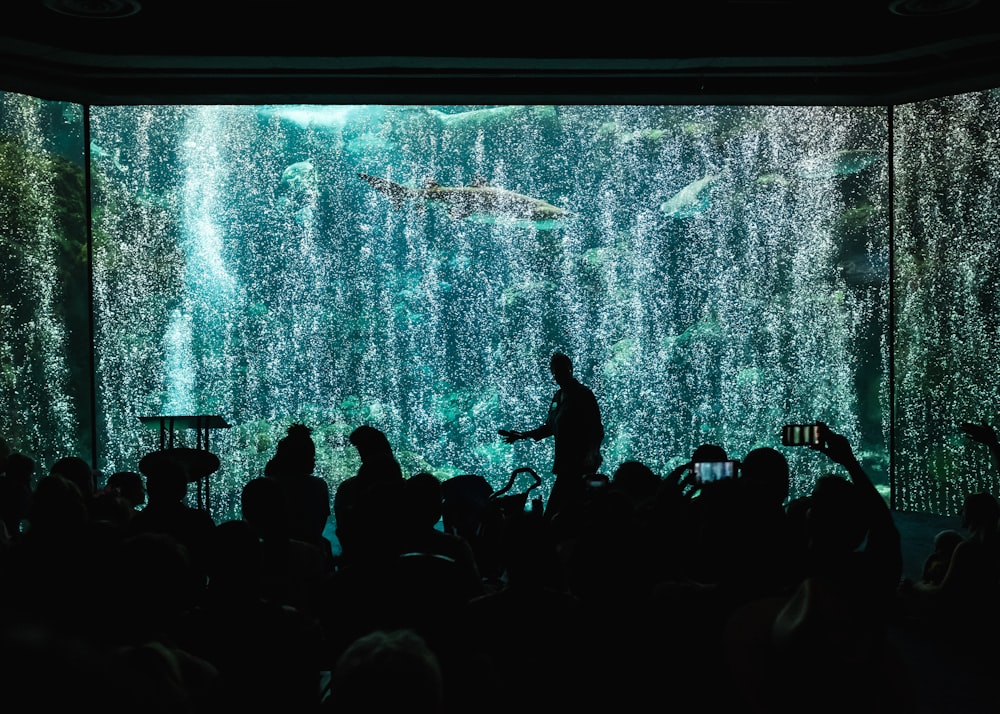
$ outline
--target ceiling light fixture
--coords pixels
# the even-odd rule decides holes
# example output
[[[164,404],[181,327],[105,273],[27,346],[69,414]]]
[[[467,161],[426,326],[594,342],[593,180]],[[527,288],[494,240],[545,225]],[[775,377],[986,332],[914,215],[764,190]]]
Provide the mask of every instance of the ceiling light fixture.
[[[61,14],[84,19],[117,19],[127,17],[138,13],[141,9],[140,3],[136,0],[44,0],[44,4],[48,9]]]

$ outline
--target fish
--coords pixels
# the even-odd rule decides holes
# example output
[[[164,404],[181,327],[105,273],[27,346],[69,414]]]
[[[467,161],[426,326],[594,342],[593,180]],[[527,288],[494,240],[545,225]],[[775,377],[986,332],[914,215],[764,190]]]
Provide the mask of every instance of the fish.
[[[808,179],[823,179],[856,175],[869,167],[886,160],[887,153],[883,151],[865,149],[850,149],[831,152],[818,156],[805,159],[798,164],[797,171],[801,177]]]
[[[718,175],[708,174],[702,178],[691,182],[661,204],[660,209],[664,214],[677,218],[688,218],[704,211],[709,207],[710,194],[709,189],[718,180]]]
[[[461,219],[479,216],[491,219],[504,219],[546,223],[563,220],[570,217],[572,213],[543,200],[491,185],[480,179],[467,186],[445,186],[433,181],[429,182],[424,188],[412,188],[387,179],[359,172],[360,178],[388,197],[393,207],[399,209],[410,203],[437,203],[443,205],[452,218]]]
[[[885,285],[889,278],[889,268],[888,255],[865,251],[861,251],[844,257],[837,264],[847,284],[854,287],[877,286]]]
[[[317,190],[317,173],[314,165],[311,161],[305,160],[292,164],[284,169],[280,178],[280,189],[295,194],[301,194]]]

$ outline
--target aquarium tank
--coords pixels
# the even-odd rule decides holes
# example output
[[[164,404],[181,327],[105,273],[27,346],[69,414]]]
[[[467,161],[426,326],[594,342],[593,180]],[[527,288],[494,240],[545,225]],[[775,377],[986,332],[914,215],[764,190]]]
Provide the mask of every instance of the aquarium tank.
[[[0,317],[8,339],[0,349],[0,436],[44,461],[70,450],[85,452],[103,473],[136,469],[142,456],[161,447],[162,435],[146,417],[214,414],[226,423],[209,434],[220,468],[205,478],[216,520],[238,517],[240,488],[263,469],[290,423],[311,426],[320,474],[333,490],[360,465],[347,436],[362,423],[386,432],[406,475],[428,470],[442,479],[475,472],[499,490],[516,468],[531,467],[551,487],[552,440],[504,443],[498,429],[531,429],[543,421],[555,386],[547,365],[552,351],[566,352],[600,404],[606,431],[603,472],[637,459],[664,475],[706,442],[723,446],[734,460],[760,445],[780,448],[792,465],[792,495],[803,495],[834,464],[812,449],[779,445],[782,424],[822,421],[846,436],[893,509],[954,514],[965,491],[993,484],[987,452],[958,431],[961,421],[992,421],[993,386],[996,239],[987,228],[996,200],[997,93],[985,92],[896,107],[530,105],[526,106],[72,106],[1,93],[0,136],[8,147],[0,176],[0,242],[15,259],[5,268]],[[202,447],[200,430],[180,428],[175,443]]]
[[[40,473],[62,456],[75,454],[94,461],[93,381],[94,369],[92,349],[88,229],[87,167],[84,134],[83,107],[68,103],[44,101],[12,93],[0,92],[0,436],[7,448],[31,455]]]

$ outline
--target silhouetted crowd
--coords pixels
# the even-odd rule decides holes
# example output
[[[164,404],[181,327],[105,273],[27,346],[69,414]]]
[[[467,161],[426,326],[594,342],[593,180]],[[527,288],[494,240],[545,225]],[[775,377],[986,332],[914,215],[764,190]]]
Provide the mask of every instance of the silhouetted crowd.
[[[241,518],[216,524],[204,509],[189,505],[189,472],[166,457],[147,473],[117,472],[102,482],[86,460],[70,455],[45,468],[4,445],[0,452],[0,601],[3,661],[0,695],[7,708],[184,714],[221,711],[360,712],[646,711],[650,708],[753,712],[919,712],[912,673],[889,631],[908,626],[993,659],[1000,564],[998,499],[986,493],[969,494],[963,509],[963,530],[939,533],[919,581],[903,578],[901,538],[890,511],[843,436],[823,426],[818,446],[831,465],[808,495],[789,500],[791,473],[781,450],[759,447],[739,456],[735,477],[698,481],[693,466],[734,460],[720,445],[702,444],[685,464],[661,476],[639,461],[623,462],[609,474],[580,473],[556,510],[539,508],[528,493],[496,493],[484,478],[472,474],[441,480],[429,473],[404,474],[384,433],[360,425],[349,437],[362,465],[332,493],[315,469],[315,447],[308,426],[293,423],[261,475],[248,478],[241,492]],[[996,434],[990,426],[964,425],[967,434],[998,452]],[[334,550],[323,533],[332,514],[340,547]]]

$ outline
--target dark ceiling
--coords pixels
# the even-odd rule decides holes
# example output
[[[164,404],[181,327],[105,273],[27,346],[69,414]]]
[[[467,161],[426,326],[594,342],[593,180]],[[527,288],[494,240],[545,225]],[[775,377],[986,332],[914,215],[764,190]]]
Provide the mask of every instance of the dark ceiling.
[[[581,103],[893,104],[1000,86],[1000,30],[993,0],[698,0],[619,5],[609,2],[535,6],[528,3],[417,3],[193,0],[7,0],[0,32],[0,89],[90,104],[193,103]]]

